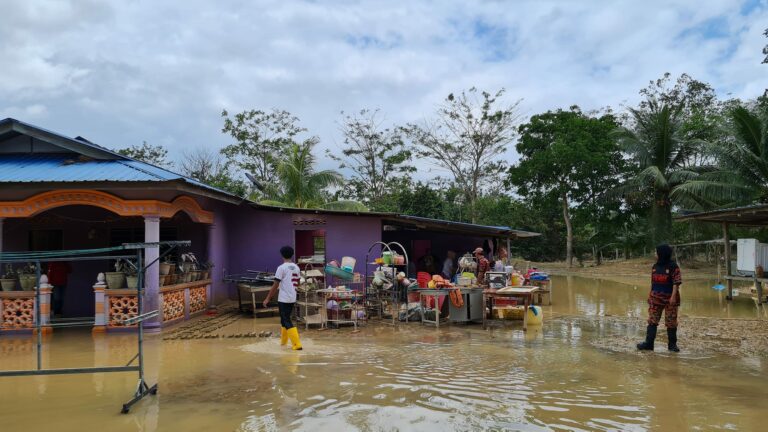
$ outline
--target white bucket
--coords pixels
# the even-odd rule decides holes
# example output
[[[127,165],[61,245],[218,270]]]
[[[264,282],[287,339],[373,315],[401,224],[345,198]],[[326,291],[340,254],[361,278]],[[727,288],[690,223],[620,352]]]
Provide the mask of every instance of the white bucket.
[[[353,272],[356,263],[356,259],[352,257],[346,256],[347,257],[342,257],[341,264],[341,268],[348,272]]]

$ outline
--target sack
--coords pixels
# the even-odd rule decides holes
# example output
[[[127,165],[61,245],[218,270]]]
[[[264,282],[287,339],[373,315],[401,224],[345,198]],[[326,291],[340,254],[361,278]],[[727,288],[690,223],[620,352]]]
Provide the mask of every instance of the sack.
[[[449,294],[450,300],[454,307],[461,308],[464,304],[463,297],[461,293],[460,289],[456,288],[458,289],[452,290]]]

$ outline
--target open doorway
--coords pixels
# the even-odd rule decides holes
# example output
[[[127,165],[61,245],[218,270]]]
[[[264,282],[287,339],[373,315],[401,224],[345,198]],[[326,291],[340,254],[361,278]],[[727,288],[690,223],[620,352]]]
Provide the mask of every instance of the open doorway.
[[[318,264],[324,264],[326,253],[326,230],[295,230],[295,255],[298,262]]]

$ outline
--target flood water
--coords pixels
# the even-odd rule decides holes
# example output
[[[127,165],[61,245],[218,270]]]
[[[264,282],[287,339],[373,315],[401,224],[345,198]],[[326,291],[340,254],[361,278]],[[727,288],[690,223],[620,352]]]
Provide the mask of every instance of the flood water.
[[[0,431],[72,430],[145,431],[237,431],[302,430],[320,431],[461,430],[618,430],[759,430],[768,402],[768,362],[765,358],[691,354],[672,355],[658,348],[653,354],[601,350],[588,343],[603,332],[626,330],[584,325],[566,317],[604,315],[643,316],[647,288],[589,279],[557,277],[554,282],[553,306],[545,308],[545,325],[523,332],[518,322],[505,329],[482,330],[479,325],[434,328],[412,323],[395,328],[372,324],[355,333],[350,329],[300,332],[306,349],[299,353],[280,348],[276,338],[211,339],[163,341],[153,336],[147,343],[146,363],[151,383],[159,382],[159,393],[137,404],[127,416],[118,411],[134,390],[137,375],[128,373],[64,376],[0,378]],[[125,364],[135,353],[135,338],[125,334],[91,337],[89,332],[61,330],[50,339],[43,361],[50,367]],[[681,315],[755,318],[760,316],[751,300],[739,298],[730,305],[721,300],[708,282],[686,284]],[[30,368],[34,366],[35,348],[33,338],[1,337],[0,342],[0,369]],[[235,333],[278,329],[277,319],[241,319],[218,331]]]

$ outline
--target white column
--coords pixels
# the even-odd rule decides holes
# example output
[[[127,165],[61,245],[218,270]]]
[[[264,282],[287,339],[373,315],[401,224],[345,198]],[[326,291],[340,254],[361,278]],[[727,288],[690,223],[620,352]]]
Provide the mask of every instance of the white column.
[[[159,247],[145,248],[145,266],[153,262],[153,264],[145,269],[144,289],[145,289],[144,295],[143,312],[148,312],[159,309],[160,305],[159,280],[159,263],[156,261],[159,256]],[[160,238],[160,220],[159,216],[151,215],[144,216],[145,226],[145,242],[159,242]],[[144,327],[147,332],[160,331],[160,318],[157,317],[145,322]],[[162,316],[162,310],[159,315]]]
[[[208,260],[214,263],[214,268],[210,269],[209,276],[211,283],[207,287],[207,306],[212,306],[214,303],[213,294],[215,291],[218,295],[222,295],[220,291],[218,291],[223,284],[219,283],[220,278],[216,278],[216,273],[222,274],[224,264],[222,261],[220,252],[223,250],[223,245],[220,244],[220,236],[219,231],[222,229],[213,224],[207,225],[207,252]],[[215,300],[219,301],[222,299],[217,299]]]

